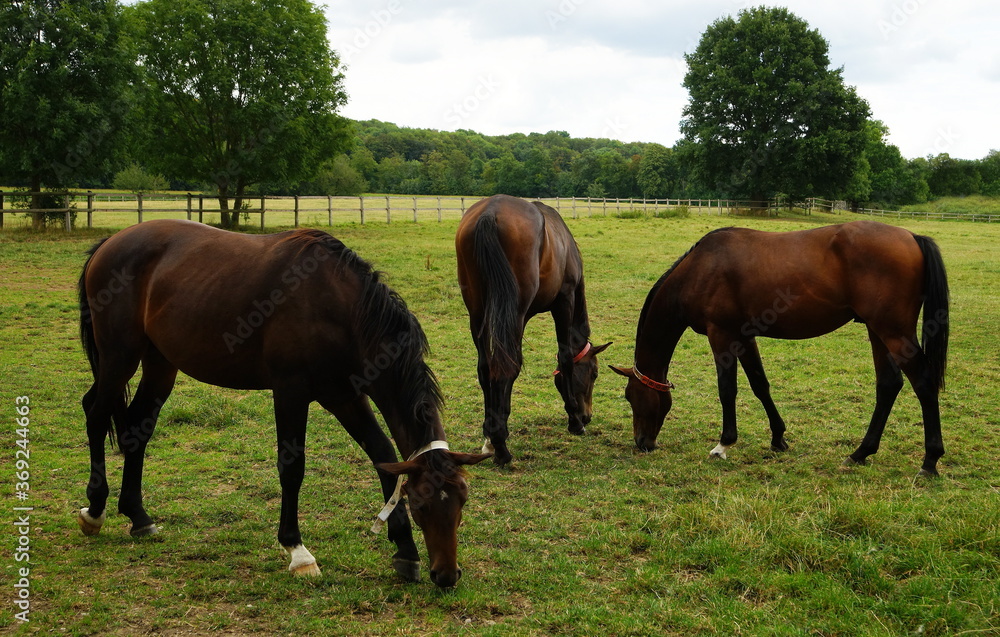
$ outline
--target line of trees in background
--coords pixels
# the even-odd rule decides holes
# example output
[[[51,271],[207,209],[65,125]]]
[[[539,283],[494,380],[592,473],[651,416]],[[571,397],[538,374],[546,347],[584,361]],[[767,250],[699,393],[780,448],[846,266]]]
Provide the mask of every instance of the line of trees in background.
[[[378,121],[349,121],[337,113],[347,100],[339,55],[328,45],[325,14],[309,0],[145,0],[126,7],[115,0],[11,0],[0,5],[0,185],[26,188],[109,187],[147,192],[167,188],[215,193],[223,210],[254,194],[350,195],[371,192],[420,195],[493,195],[634,198],[796,198],[812,196],[887,207],[921,203],[940,196],[1000,195],[1000,152],[977,160],[955,159],[946,154],[906,160],[887,140],[888,130],[829,62],[827,41],[786,9],[760,7],[718,20],[707,28],[696,50],[686,55],[688,70],[683,83],[692,96],[680,122],[684,137],[674,145],[572,137],[564,131],[490,136],[467,130],[453,132],[408,128]],[[239,214],[223,215],[223,226],[238,223]],[[46,207],[36,194],[29,207]]]
[[[355,122],[353,148],[327,162],[313,180],[283,187],[272,183],[275,194],[358,194],[364,192],[440,195],[488,195],[500,192],[525,197],[698,198],[732,197],[734,193],[720,190],[700,180],[685,156],[691,152],[691,143],[681,140],[671,148],[655,143],[626,143],[610,139],[574,138],[561,131],[491,136],[465,130],[450,132],[402,127],[374,120]],[[847,190],[828,194],[857,203],[898,206],[925,202],[943,196],[985,195],[1000,196],[1000,152],[994,151],[981,160],[955,159],[946,154],[926,158],[904,159],[898,148],[883,141],[887,130],[880,122],[868,122],[871,135],[851,184],[859,183],[868,191],[852,198]]]

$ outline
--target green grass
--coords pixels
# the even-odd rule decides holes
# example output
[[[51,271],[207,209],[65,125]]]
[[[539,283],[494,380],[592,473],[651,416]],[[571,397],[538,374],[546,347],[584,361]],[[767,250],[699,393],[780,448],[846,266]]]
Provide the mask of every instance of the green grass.
[[[903,206],[902,211],[908,211],[938,213],[956,213],[969,215],[976,214],[1000,214],[1000,198],[976,195],[960,197],[943,197],[926,203]]]
[[[333,418],[314,405],[310,419],[309,457],[300,505],[303,535],[324,572],[318,582],[291,579],[275,538],[280,495],[274,463],[272,409],[267,393],[217,389],[181,376],[147,452],[145,491],[147,508],[163,529],[159,536],[133,541],[125,518],[114,515],[97,538],[82,537],[73,518],[85,501],[88,461],[80,398],[91,382],[79,342],[74,288],[87,246],[107,232],[0,232],[0,409],[9,424],[0,491],[4,502],[1,627],[13,633],[291,634],[662,635],[982,635],[1000,633],[1000,481],[996,470],[997,390],[1000,373],[1000,226],[914,221],[903,225],[938,240],[947,263],[952,291],[952,337],[947,390],[941,396],[946,453],[938,480],[914,480],[923,452],[919,407],[908,385],[900,395],[879,451],[870,466],[845,470],[840,463],[860,442],[874,402],[873,372],[864,327],[852,324],[828,336],[802,342],[762,340],[760,345],[776,401],[788,425],[789,452],[771,453],[765,415],[741,375],[738,406],[741,440],[722,463],[707,458],[721,431],[712,359],[705,339],[690,332],[681,340],[671,370],[675,404],[653,453],[635,452],[622,380],[604,369],[595,389],[595,417],[584,437],[570,437],[551,375],[556,347],[550,318],[537,316],[526,330],[524,371],[515,386],[511,430],[512,469],[500,471],[487,463],[473,468],[459,552],[465,576],[453,593],[442,593],[426,580],[413,585],[397,580],[389,563],[393,546],[367,530],[380,507],[374,469]],[[421,320],[433,349],[430,360],[446,394],[445,423],[453,449],[474,451],[481,445],[482,402],[467,319],[455,279],[454,218],[445,222],[335,225],[332,232],[382,270]],[[638,309],[655,279],[705,232],[724,224],[784,231],[848,219],[830,215],[773,219],[708,217],[623,219],[611,216],[567,220],[584,254],[594,342],[614,341],[601,363],[630,364]],[[13,497],[15,396],[31,397],[31,623],[14,621]],[[110,455],[111,484],[120,481],[121,456]]]

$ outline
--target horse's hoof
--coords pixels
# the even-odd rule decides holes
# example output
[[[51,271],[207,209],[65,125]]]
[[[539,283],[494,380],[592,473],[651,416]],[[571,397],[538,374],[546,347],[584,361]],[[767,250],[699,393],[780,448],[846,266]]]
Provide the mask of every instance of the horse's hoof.
[[[509,452],[503,455],[495,453],[493,457],[493,461],[496,466],[502,468],[508,465],[512,460],[512,456]]]
[[[157,534],[160,531],[156,525],[152,523],[138,528],[134,527],[130,530],[130,535],[135,538],[153,535]]]
[[[418,582],[420,578],[420,562],[401,558],[393,558],[392,563],[393,567],[399,576],[406,581],[411,582]]]
[[[856,460],[850,457],[847,457],[841,465],[845,467],[862,466],[867,466],[868,464],[867,459],[861,460]]]
[[[789,446],[786,442],[782,441],[780,445],[776,445],[772,444],[770,448],[772,452],[779,452],[777,453],[788,451]]]
[[[487,438],[485,441],[481,451],[481,453],[486,454],[493,454],[495,451],[494,447],[491,441]]]
[[[577,429],[571,428],[573,427],[568,428],[569,433],[580,436],[586,434],[586,428],[582,426]]]
[[[929,470],[924,468],[921,468],[917,475],[917,478],[935,478],[940,477],[936,469]]]
[[[315,562],[310,563],[302,564],[294,567],[290,566],[289,569],[295,577],[321,577],[321,572],[318,566]]]
[[[725,460],[728,458],[726,452],[728,447],[720,444],[710,452],[710,457]]]
[[[94,518],[89,515],[89,510],[85,507],[78,512],[77,522],[85,536],[94,536],[98,535],[106,518],[106,512],[101,514],[98,518]]]

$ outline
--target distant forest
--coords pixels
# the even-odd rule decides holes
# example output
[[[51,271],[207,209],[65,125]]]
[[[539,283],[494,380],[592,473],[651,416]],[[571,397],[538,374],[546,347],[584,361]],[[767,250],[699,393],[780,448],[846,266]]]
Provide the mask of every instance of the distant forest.
[[[257,187],[274,194],[359,194],[365,192],[423,195],[487,195],[502,193],[525,197],[700,198],[733,196],[700,182],[685,160],[684,140],[669,148],[656,143],[624,142],[608,139],[574,138],[564,131],[490,136],[467,130],[453,132],[408,128],[375,120],[354,122],[354,147],[326,163],[313,181],[292,185],[262,184]],[[868,173],[857,177],[871,188],[861,202],[893,206],[921,203],[943,196],[985,195],[1000,196],[1000,152],[994,151],[981,160],[952,159],[948,154],[905,160],[896,147],[879,141],[868,149],[861,169]],[[850,193],[813,193],[819,196],[851,199]]]

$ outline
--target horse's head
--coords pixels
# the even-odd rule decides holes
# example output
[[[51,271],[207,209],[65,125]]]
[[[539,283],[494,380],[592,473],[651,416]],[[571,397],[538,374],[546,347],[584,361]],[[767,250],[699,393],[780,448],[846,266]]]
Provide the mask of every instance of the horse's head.
[[[661,382],[655,381],[639,372],[636,368],[625,368],[608,365],[613,371],[629,379],[625,392],[626,398],[632,407],[634,438],[636,446],[641,450],[650,451],[656,447],[656,440],[665,418],[672,405],[671,390],[674,386],[669,381]]]
[[[596,356],[612,344],[610,342],[600,346],[592,346],[588,343],[571,361],[571,372],[565,375],[561,368],[555,372],[554,377],[555,384],[564,401],[565,408],[569,418],[569,430],[575,433],[582,433],[585,426],[592,420],[592,396],[594,384],[598,375],[598,364]]]
[[[376,466],[379,470],[395,475],[407,475],[407,480],[403,486],[413,521],[422,529],[430,561],[430,579],[441,588],[453,588],[463,574],[457,563],[457,532],[462,516],[462,509],[468,497],[468,487],[462,467],[479,463],[492,455],[459,453],[436,449],[405,462],[381,463]]]

